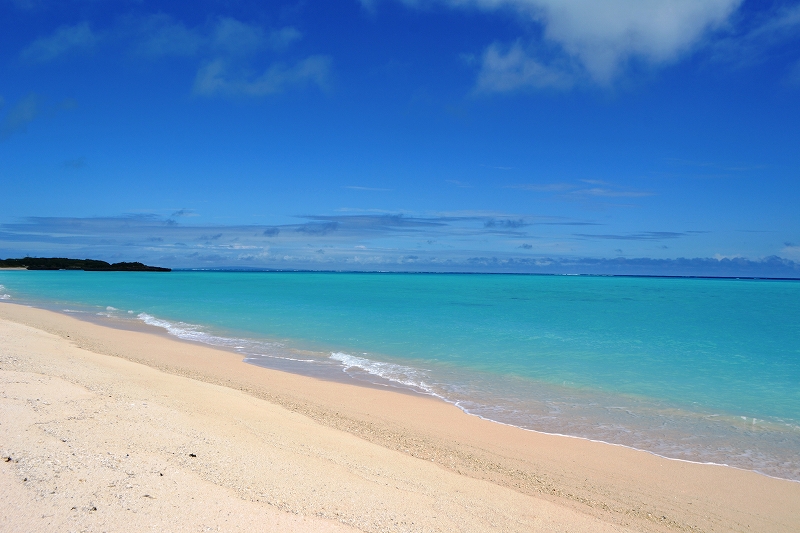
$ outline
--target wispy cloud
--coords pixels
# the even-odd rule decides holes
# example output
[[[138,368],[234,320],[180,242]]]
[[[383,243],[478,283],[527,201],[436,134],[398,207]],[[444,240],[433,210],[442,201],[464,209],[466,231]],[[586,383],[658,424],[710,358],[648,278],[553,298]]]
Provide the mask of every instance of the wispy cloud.
[[[570,192],[574,195],[580,195],[600,197],[618,197],[635,198],[653,196],[654,193],[642,191],[618,190],[601,187],[591,187],[593,188],[579,189]]]
[[[3,118],[0,128],[0,141],[5,140],[15,133],[26,131],[27,125],[37,118],[41,111],[41,98],[33,93],[19,100],[14,106],[13,105]]]
[[[788,84],[795,87],[800,86],[800,60],[797,60],[787,71],[786,80]]]
[[[447,225],[442,217],[422,217],[408,216],[401,214],[384,214],[380,215],[345,215],[327,216],[311,215],[304,217],[317,223],[335,223],[344,230],[355,232],[380,230],[381,231],[391,230],[399,228],[422,228],[441,227]]]
[[[324,89],[330,86],[332,63],[331,57],[319,54],[287,60],[279,56],[303,37],[302,32],[293,26],[270,28],[241,21],[231,17],[220,17],[196,26],[189,26],[165,14],[155,14],[144,17],[127,17],[101,32],[94,31],[87,22],[59,28],[53,34],[37,39],[21,52],[21,60],[31,63],[44,63],[69,54],[94,47],[102,40],[128,48],[133,55],[142,58],[183,58],[198,62],[198,67],[192,87],[195,94],[204,96],[225,95],[265,96],[311,85]]]
[[[283,51],[301,38],[303,33],[291,26],[269,30],[255,24],[246,23],[230,17],[221,17],[210,25],[191,28],[164,15],[154,15],[140,21],[129,22],[135,44],[134,49],[140,54],[153,57],[166,56],[197,57],[201,62],[195,77],[193,88],[195,94],[204,96],[225,95],[265,96],[311,85],[324,89],[330,85],[331,69],[331,58],[323,55],[314,55],[292,62],[267,60],[268,66],[258,69],[254,65],[258,63],[264,64],[267,57]]]
[[[245,23],[229,17],[222,17],[218,22],[211,36],[212,44],[217,50],[231,54],[246,54],[254,52],[263,47],[266,41],[266,37],[264,29],[259,26]]]
[[[173,212],[170,217],[193,217],[200,216],[195,211],[191,209],[182,208]]]
[[[661,231],[657,232],[646,232],[627,234],[590,234],[576,233],[575,236],[590,239],[617,240],[624,240],[641,241],[675,239],[695,234],[702,233],[698,231],[682,232],[676,232]]]
[[[67,169],[73,170],[77,170],[85,167],[87,163],[85,157],[78,157],[80,158],[70,159],[63,161],[62,166]]]
[[[302,33],[294,27],[285,27],[280,29],[271,31],[269,35],[269,42],[272,47],[276,49],[284,49],[302,38]]]
[[[328,89],[331,71],[331,59],[326,56],[312,56],[288,66],[281,63],[276,63],[270,66],[267,70],[257,77],[249,77],[245,71],[233,69],[226,59],[216,59],[200,68],[195,79],[194,90],[196,94],[208,96],[220,94],[225,95],[237,95],[260,96],[278,93],[291,88],[298,88],[314,85],[322,89]]]
[[[564,197],[569,197],[573,199],[591,197],[612,198],[616,197],[629,198],[640,198],[654,195],[654,192],[633,190],[622,187],[599,180],[587,180],[582,180],[578,183],[549,183],[517,184],[504,186],[508,188],[534,192],[551,193],[560,193]],[[591,188],[584,185],[593,185]]]
[[[800,5],[790,3],[776,2],[753,17],[741,20],[737,26],[732,27],[726,36],[713,44],[713,56],[716,60],[730,63],[740,66],[745,66],[760,62],[769,58],[776,47],[784,43],[798,40],[798,30],[800,30]]]
[[[559,192],[568,191],[577,187],[575,185],[566,183],[552,183],[548,184],[523,184],[509,185],[504,188],[524,190],[536,192]]]
[[[31,218],[15,223],[0,225],[0,258],[23,254],[92,257],[108,260],[135,260],[175,267],[237,267],[366,270],[401,270],[584,273],[699,275],[800,275],[800,265],[788,258],[795,246],[787,242],[786,258],[772,257],[755,260],[735,257],[704,259],[611,259],[546,254],[553,244],[553,240],[524,232],[545,223],[568,222],[529,216],[495,214],[490,218],[463,213],[458,215],[413,216],[407,215],[319,215],[303,217],[300,223],[277,226],[249,225],[186,225],[155,215],[135,215],[99,218]],[[653,242],[689,237],[688,232],[644,232],[640,234],[620,234],[586,235],[585,240],[622,239],[634,243],[637,239]]]
[[[91,49],[99,40],[98,35],[93,32],[88,23],[84,21],[73,26],[62,26],[49,36],[38,38],[22,51],[20,56],[23,61],[43,63],[51,61],[69,53]]]
[[[485,50],[481,59],[481,66],[478,75],[475,89],[475,93],[509,92],[524,87],[566,89],[574,85],[576,78],[575,74],[565,65],[546,65],[540,60],[528,54],[519,40],[508,47],[498,43],[494,43]]]
[[[363,191],[386,192],[390,192],[394,189],[382,188],[373,187],[357,186],[343,186],[343,188],[353,190]]]
[[[189,28],[184,23],[175,21],[166,14],[155,14],[140,20],[128,21],[129,31],[133,36],[133,51],[138,55],[157,57],[188,57],[198,55],[202,48],[209,46],[210,37],[204,34],[197,28]]]
[[[477,256],[469,258],[468,262],[473,268],[500,271],[512,271],[569,274],[642,275],[678,276],[781,277],[796,278],[800,277],[800,263],[777,256],[771,256],[756,260],[738,257],[730,258],[687,258],[665,259],[641,258],[542,257],[538,258],[505,258],[494,256]]]
[[[77,105],[74,100],[68,99],[62,101],[54,106],[47,106],[43,97],[34,93],[30,93],[19,100],[12,106],[8,110],[0,123],[0,141],[5,141],[15,134],[27,132],[27,126],[35,120],[43,116],[51,116],[60,111],[72,109]]]
[[[484,228],[492,228],[511,229],[522,228],[531,225],[531,223],[522,218],[514,219],[495,219],[493,218],[484,222]]]
[[[190,27],[166,14],[155,14],[146,17],[126,20],[118,32],[129,36],[132,42],[134,53],[150,56],[212,56],[239,57],[251,55],[270,50],[282,51],[302,38],[302,34],[297,28],[290,26],[274,29],[265,28],[259,25],[246,23],[230,17],[220,17],[206,24]]]
[[[311,235],[325,235],[337,231],[339,228],[339,223],[336,221],[330,221],[326,222],[314,222],[302,225],[295,228],[295,231],[305,233]]]
[[[262,235],[265,236],[270,237],[274,237],[280,234],[280,228],[276,227],[267,227],[267,228],[263,230]]]

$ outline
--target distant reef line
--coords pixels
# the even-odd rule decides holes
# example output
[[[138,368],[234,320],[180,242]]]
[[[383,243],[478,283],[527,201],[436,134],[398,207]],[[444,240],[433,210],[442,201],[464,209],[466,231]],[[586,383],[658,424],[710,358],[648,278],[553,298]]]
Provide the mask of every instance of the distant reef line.
[[[110,263],[101,260],[87,259],[52,258],[26,257],[21,259],[0,259],[0,268],[23,268],[29,270],[72,270],[95,271],[115,271],[148,272],[170,272],[171,268],[166,268],[146,265],[140,262],[126,262]]]

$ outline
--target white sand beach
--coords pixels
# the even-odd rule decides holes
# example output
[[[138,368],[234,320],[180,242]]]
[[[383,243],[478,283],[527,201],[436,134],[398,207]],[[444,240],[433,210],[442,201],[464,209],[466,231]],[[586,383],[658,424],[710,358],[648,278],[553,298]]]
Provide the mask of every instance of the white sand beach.
[[[0,517],[0,531],[408,531],[523,532],[723,531],[792,532],[800,525],[800,484],[726,467],[674,461],[619,446],[536,433],[479,419],[434,398],[310,378],[243,364],[239,355],[149,332],[114,329],[44,310],[4,302],[0,307]]]

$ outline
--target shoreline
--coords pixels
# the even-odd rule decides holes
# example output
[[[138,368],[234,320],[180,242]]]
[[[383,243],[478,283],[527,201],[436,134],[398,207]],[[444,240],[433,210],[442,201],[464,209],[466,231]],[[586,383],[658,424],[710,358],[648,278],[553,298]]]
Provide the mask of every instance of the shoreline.
[[[800,483],[800,479],[794,479],[766,473],[754,468],[750,468],[713,461],[704,461],[668,456],[655,451],[627,444],[585,436],[554,432],[526,427],[485,416],[461,406],[459,400],[455,400],[374,374],[368,374],[373,381],[353,376],[342,368],[342,372],[333,371],[319,367],[317,372],[309,372],[301,366],[294,370],[290,362],[295,362],[290,358],[265,356],[271,361],[285,361],[271,366],[259,364],[253,355],[222,344],[215,344],[182,336],[171,332],[168,326],[157,325],[136,315],[137,320],[124,315],[116,316],[105,313],[95,313],[89,310],[59,309],[59,306],[48,306],[43,303],[21,302],[14,302],[15,305],[22,305],[52,312],[104,327],[155,335],[180,342],[224,351],[242,357],[242,362],[259,368],[338,383],[430,398],[455,407],[468,416],[473,416],[482,420],[544,435],[577,439],[595,443],[621,447],[635,451],[647,453],[664,460],[684,462],[692,464],[718,466],[746,472],[751,472],[774,479]],[[149,319],[175,327],[173,323],[148,315]],[[226,340],[247,341],[245,337],[218,337]],[[280,343],[284,341],[266,340],[267,343]],[[304,353],[303,350],[289,348],[288,350]]]
[[[520,428],[468,414],[456,406],[432,397],[299,376],[244,363],[240,354],[153,333],[119,330],[49,311],[12,304],[0,307],[0,319],[53,334],[72,346],[106,358],[133,361],[175,376],[226,387],[307,418],[323,430],[343,433],[417,463],[432,465],[458,479],[480,481],[493,490],[509,490],[533,503],[545,502],[618,528],[633,527],[636,531],[736,530],[745,523],[760,531],[789,531],[800,518],[800,484],[733,467],[667,459],[650,452],[578,437],[561,436]],[[357,455],[351,458],[356,464],[364,459]]]
[[[167,326],[157,325],[136,315],[132,315],[135,319],[124,315],[116,316],[106,313],[96,313],[89,309],[85,310],[61,309],[57,306],[49,306],[44,302],[0,302],[43,310],[72,318],[102,327],[143,333],[195,346],[219,350],[239,356],[243,363],[270,371],[284,372],[294,375],[360,387],[370,388],[432,399],[454,407],[466,415],[479,418],[484,421],[542,435],[575,439],[612,446],[617,446],[635,451],[649,454],[661,459],[700,465],[716,466],[754,473],[768,478],[800,484],[800,480],[770,474],[759,470],[720,462],[696,460],[665,455],[655,451],[633,445],[585,436],[536,429],[488,417],[460,405],[461,400],[452,400],[440,395],[405,384],[378,375],[368,374],[372,381],[351,375],[342,368],[340,373],[332,368],[314,367],[317,372],[309,372],[304,367],[293,368],[291,364],[295,359],[278,356],[264,356],[270,360],[284,362],[273,365],[263,365],[258,363],[253,355],[223,344],[216,344],[186,337],[173,333]],[[222,339],[247,342],[247,338],[231,337],[218,337]],[[175,326],[167,321],[148,315],[149,319]],[[298,351],[298,357],[305,351],[294,348],[286,348],[291,352]],[[280,344],[285,341],[267,340],[263,342]]]

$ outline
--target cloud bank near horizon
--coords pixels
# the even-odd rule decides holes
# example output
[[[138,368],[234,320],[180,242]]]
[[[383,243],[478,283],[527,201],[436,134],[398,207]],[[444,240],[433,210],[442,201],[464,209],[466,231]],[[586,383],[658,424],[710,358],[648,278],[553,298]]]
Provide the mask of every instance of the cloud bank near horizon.
[[[181,210],[169,218],[153,215],[83,218],[31,217],[20,222],[0,225],[0,257],[43,256],[61,256],[119,261],[138,261],[176,268],[232,268],[385,271],[411,271],[710,276],[800,277],[800,264],[787,257],[772,256],[763,258],[728,257],[700,258],[591,257],[580,253],[560,253],[536,233],[555,227],[576,240],[661,242],[694,237],[699,231],[671,232],[645,232],[630,234],[589,233],[586,229],[599,224],[585,221],[487,213],[448,214],[433,216],[411,216],[399,214],[310,215],[295,224],[271,225],[187,225],[177,222],[175,217],[192,216],[191,210]]]

